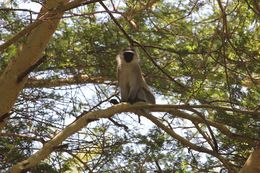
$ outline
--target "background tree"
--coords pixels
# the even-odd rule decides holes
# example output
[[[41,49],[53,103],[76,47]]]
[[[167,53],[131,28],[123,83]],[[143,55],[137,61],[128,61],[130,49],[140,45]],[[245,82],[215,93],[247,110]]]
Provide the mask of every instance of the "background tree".
[[[191,172],[238,172],[259,141],[260,66],[259,45],[259,26],[260,6],[256,1],[229,1],[211,0],[169,1],[147,0],[143,1],[125,0],[111,0],[107,1],[93,0],[67,0],[28,1],[12,0],[0,4],[0,49],[1,53],[0,70],[0,123],[1,127],[0,140],[0,171],[21,172],[27,170],[31,172]],[[119,50],[131,44],[137,48],[141,58],[141,66],[148,83],[156,95],[158,105],[135,104],[135,105],[122,104],[111,106],[108,100],[118,96],[115,71],[115,57]],[[253,164],[243,168],[245,172],[257,172],[259,149],[255,149],[251,158]],[[130,112],[140,108],[152,110],[152,115],[144,115],[139,124],[137,115]],[[33,10],[25,7],[29,4],[35,4]]]

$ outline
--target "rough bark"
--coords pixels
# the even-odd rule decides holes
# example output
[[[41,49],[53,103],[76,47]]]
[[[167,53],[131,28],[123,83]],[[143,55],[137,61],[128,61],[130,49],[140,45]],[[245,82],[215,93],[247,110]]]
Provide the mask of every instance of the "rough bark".
[[[17,80],[17,78],[37,62],[41,56],[42,52],[46,47],[52,35],[55,31],[59,22],[61,17],[62,17],[63,11],[57,11],[58,7],[63,5],[65,3],[69,0],[48,0],[42,9],[39,14],[38,19],[45,13],[50,12],[56,13],[50,18],[45,20],[31,31],[28,35],[26,43],[22,47],[20,51],[19,50],[15,58],[14,56],[0,77],[0,96],[1,94],[0,101],[0,130],[4,125],[4,120],[9,116],[9,112],[14,104],[20,92],[23,88],[27,80],[27,75],[20,81]]]

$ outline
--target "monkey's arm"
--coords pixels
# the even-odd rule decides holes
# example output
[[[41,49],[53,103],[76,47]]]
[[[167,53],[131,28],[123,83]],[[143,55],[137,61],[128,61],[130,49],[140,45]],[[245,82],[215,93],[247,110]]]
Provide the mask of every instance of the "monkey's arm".
[[[132,73],[131,71],[132,75],[130,77],[129,82],[130,82],[129,84],[130,88],[128,96],[128,102],[131,103],[131,104],[142,100],[139,100],[138,95],[139,91],[140,92],[142,85],[142,75],[141,75],[142,73],[139,65],[138,64],[132,68]]]
[[[128,101],[128,97],[129,89],[126,78],[127,77],[124,72],[121,68],[118,68],[117,71],[118,85],[120,89],[121,101],[122,102],[126,102]]]

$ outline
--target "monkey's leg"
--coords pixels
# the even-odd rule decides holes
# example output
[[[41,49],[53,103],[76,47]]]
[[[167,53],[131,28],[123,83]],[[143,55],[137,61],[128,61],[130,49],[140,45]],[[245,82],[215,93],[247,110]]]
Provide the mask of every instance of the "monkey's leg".
[[[142,92],[141,88],[140,88],[137,86],[132,86],[134,87],[130,88],[130,90],[128,98],[128,102],[131,104],[132,104],[139,101],[144,101],[145,103],[145,99],[140,98],[139,100],[139,96],[141,91]],[[142,93],[141,95],[143,95]]]

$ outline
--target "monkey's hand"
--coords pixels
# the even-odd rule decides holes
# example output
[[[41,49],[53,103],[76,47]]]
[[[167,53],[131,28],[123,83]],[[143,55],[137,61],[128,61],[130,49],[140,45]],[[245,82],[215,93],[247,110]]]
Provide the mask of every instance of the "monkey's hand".
[[[110,102],[111,104],[115,105],[119,103],[117,99],[111,99]]]

